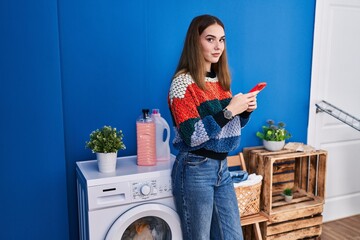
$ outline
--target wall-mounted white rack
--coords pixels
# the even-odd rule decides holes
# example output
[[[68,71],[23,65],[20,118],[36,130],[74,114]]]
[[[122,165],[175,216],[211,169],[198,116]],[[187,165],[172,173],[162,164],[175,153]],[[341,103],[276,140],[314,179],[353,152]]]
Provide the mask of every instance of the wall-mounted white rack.
[[[316,113],[322,112],[326,112],[328,114],[341,121],[359,131],[360,131],[360,119],[357,118],[344,111],[333,105],[323,100],[320,102],[315,104],[317,108],[316,111]]]

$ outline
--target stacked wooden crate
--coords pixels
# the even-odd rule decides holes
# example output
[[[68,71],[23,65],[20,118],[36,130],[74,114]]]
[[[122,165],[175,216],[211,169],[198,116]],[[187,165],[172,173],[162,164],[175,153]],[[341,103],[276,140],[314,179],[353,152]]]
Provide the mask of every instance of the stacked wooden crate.
[[[322,216],[324,201],[327,151],[319,150],[305,153],[288,150],[283,150],[276,152],[270,152],[261,147],[254,148],[244,148],[244,154],[249,173],[256,173],[263,176],[263,181],[260,202],[261,208],[265,213],[269,215],[269,221],[261,229],[264,239],[299,239],[320,236],[322,228]],[[281,192],[286,188],[294,188],[294,199],[289,203],[284,201],[284,197]]]

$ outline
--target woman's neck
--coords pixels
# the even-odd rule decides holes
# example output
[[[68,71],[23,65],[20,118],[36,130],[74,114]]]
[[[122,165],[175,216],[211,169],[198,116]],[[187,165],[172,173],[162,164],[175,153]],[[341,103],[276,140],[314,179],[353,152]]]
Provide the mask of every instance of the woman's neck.
[[[205,62],[205,66],[206,72],[211,72],[211,63],[209,62]]]

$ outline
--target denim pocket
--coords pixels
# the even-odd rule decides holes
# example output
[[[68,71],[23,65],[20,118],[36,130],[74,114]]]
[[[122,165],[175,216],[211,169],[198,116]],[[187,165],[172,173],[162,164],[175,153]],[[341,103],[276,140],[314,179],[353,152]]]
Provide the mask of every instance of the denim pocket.
[[[185,164],[192,166],[197,166],[202,164],[208,161],[208,158],[206,157],[197,155],[192,153],[188,153],[188,154],[185,160],[184,159]]]

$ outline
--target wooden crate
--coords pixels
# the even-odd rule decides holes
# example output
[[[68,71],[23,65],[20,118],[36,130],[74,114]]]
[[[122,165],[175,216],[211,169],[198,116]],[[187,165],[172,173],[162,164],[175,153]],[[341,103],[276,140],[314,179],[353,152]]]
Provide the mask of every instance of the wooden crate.
[[[322,215],[325,192],[325,186],[326,164],[327,152],[322,150],[307,153],[284,150],[276,152],[270,152],[261,147],[247,148],[243,150],[249,172],[259,174],[263,176],[263,181],[260,201],[261,209],[268,214],[270,219],[262,230],[265,239],[300,239],[313,236],[321,235]],[[294,199],[289,203],[285,202],[282,193],[283,189],[289,187],[294,189]]]

